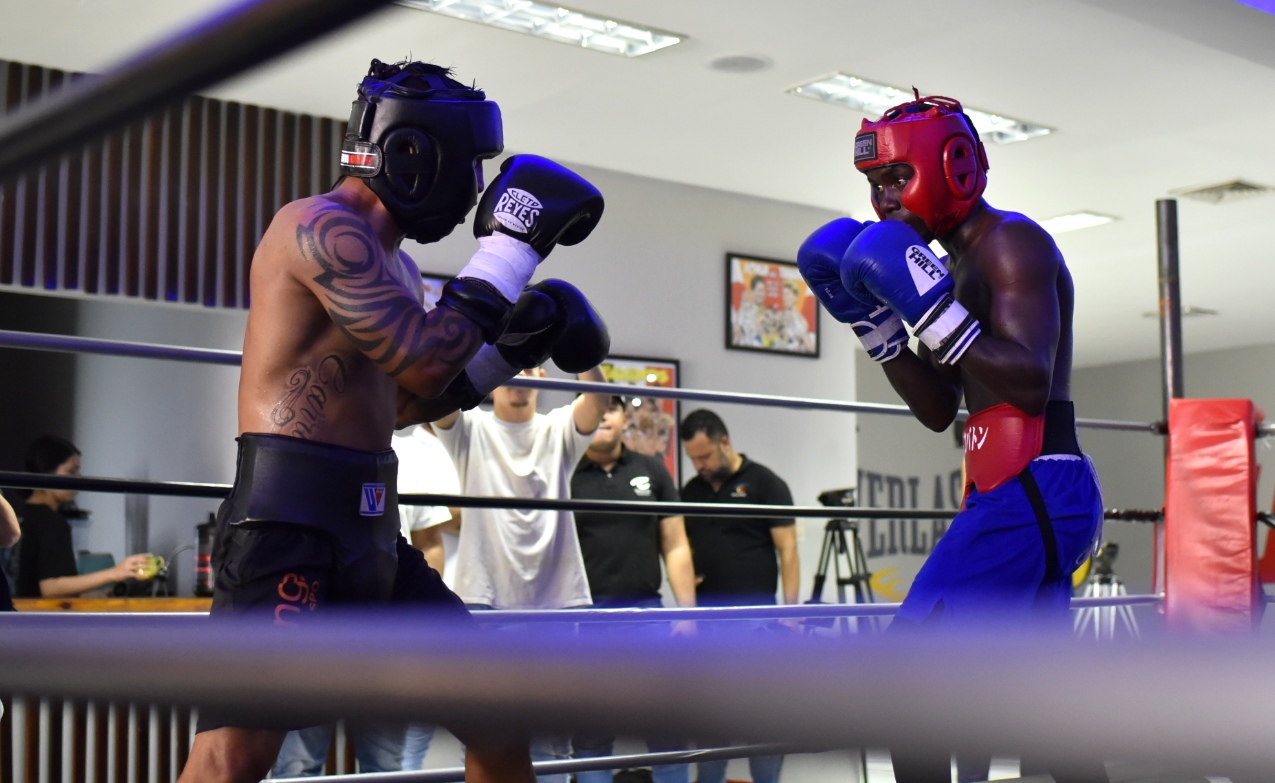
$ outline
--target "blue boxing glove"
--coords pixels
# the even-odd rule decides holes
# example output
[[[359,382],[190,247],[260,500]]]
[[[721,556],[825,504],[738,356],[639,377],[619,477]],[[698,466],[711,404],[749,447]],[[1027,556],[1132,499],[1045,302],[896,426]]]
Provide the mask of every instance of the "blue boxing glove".
[[[954,297],[954,282],[943,263],[936,258],[923,238],[911,227],[899,221],[884,221],[865,227],[852,242],[843,256],[840,267],[841,281],[848,292],[861,298],[874,297],[896,311],[913,329],[913,333],[942,363],[953,364],[959,359],[981,332],[981,325]]]
[[[829,223],[814,232],[802,245],[797,256],[799,271],[820,302],[835,319],[850,325],[873,361],[884,362],[896,357],[908,340],[902,321],[894,311],[880,303],[870,294],[866,300],[846,290],[841,280],[841,260],[849,245],[866,226],[851,218],[840,218]]]

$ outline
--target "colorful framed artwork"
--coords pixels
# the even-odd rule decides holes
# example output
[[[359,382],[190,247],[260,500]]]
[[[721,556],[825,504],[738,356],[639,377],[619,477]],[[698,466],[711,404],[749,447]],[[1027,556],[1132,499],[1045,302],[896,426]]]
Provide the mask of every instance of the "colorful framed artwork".
[[[617,389],[627,400],[630,423],[624,437],[625,446],[637,452],[657,457],[663,460],[670,474],[680,488],[680,465],[677,430],[680,422],[680,405],[675,399],[643,395],[639,389],[629,390]],[[649,386],[675,388],[680,386],[680,366],[677,360],[627,356],[610,356],[599,366],[609,383],[636,387]]]
[[[815,296],[801,276],[795,263],[727,253],[727,302],[726,347],[730,349],[775,353],[816,358],[820,355],[819,310]]]

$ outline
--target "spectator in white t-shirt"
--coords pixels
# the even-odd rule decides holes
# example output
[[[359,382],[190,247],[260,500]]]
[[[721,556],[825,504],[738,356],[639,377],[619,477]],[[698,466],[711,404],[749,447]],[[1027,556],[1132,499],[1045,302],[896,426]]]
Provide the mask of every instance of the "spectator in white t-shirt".
[[[435,431],[455,462],[465,495],[519,498],[569,498],[571,476],[609,405],[609,394],[583,394],[569,404],[541,415],[537,410],[538,390],[501,386],[492,392],[493,411],[477,409],[452,414],[434,423]],[[501,609],[555,609],[590,605],[592,601],[573,515],[569,511],[467,508],[460,534],[454,591],[469,606]],[[531,755],[535,761],[570,758],[569,737],[533,738]],[[596,368],[577,375],[580,380],[604,382],[602,372]],[[523,371],[523,375],[544,377],[542,367]],[[566,776],[540,776],[540,781],[566,781]]]
[[[456,495],[461,493],[459,477],[450,456],[429,424],[419,424],[394,432],[391,445],[399,460],[398,494],[433,494]],[[402,536],[425,555],[426,562],[443,576],[449,588],[454,580],[456,544],[461,509],[443,506],[399,505]]]
[[[583,394],[571,403],[541,415],[537,410],[538,390],[528,388],[500,387],[492,393],[493,411],[477,409],[451,414],[435,423],[435,431],[456,465],[464,495],[521,498],[569,498],[570,477],[609,405],[609,394]],[[454,590],[467,605],[505,609],[553,609],[588,605],[592,603],[572,513],[568,511],[513,509],[467,509],[460,535]],[[576,376],[582,380],[604,382],[603,374],[596,368]],[[544,369],[536,368],[522,372],[530,377],[544,377]]]

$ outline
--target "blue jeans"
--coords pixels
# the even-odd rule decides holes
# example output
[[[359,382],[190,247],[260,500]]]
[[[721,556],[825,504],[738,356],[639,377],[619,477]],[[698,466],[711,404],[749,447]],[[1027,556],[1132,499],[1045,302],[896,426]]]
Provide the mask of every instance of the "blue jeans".
[[[532,735],[530,743],[530,753],[532,761],[547,761],[568,760],[571,756],[571,741],[569,736],[561,735]],[[490,626],[503,630],[517,632],[529,628],[536,629],[535,624],[513,622]],[[569,783],[570,774],[565,773],[538,776],[537,780],[541,783]],[[466,604],[467,608],[474,612],[489,611],[495,607],[483,604]]]
[[[408,724],[406,732],[401,769],[411,771],[422,770],[423,762],[434,737],[436,727],[432,724]]]
[[[654,638],[669,638],[669,624],[662,622],[648,622],[626,623],[608,622],[604,623],[582,623],[579,628],[579,634],[583,637],[595,637],[618,634],[647,635]],[[592,758],[613,755],[614,735],[582,733],[573,738],[575,758]],[[655,783],[690,783],[690,766],[686,763],[652,766],[652,775]],[[576,773],[576,783],[611,783],[615,771],[609,770]],[[648,739],[646,743],[650,752],[685,750],[688,743],[661,739]],[[663,605],[659,598],[647,600],[637,600],[620,603],[601,602],[605,607],[625,606],[637,608],[658,608]]]
[[[401,724],[346,724],[354,743],[358,773],[401,771],[405,731]],[[334,727],[329,724],[289,732],[285,738],[272,773],[274,777],[300,777],[321,775],[332,740]]]
[[[748,760],[753,783],[778,783],[784,758],[783,755],[750,757]],[[697,783],[725,783],[728,760],[722,760],[702,762],[697,763]]]
[[[613,755],[614,737],[598,735],[594,736],[577,735],[573,740],[575,758],[593,758]],[[654,783],[690,783],[690,766],[686,763],[658,765],[651,766]],[[612,783],[614,770],[600,770],[576,772],[576,783]],[[646,744],[651,753],[680,750],[686,749],[686,744],[677,742],[664,742],[648,739]]]

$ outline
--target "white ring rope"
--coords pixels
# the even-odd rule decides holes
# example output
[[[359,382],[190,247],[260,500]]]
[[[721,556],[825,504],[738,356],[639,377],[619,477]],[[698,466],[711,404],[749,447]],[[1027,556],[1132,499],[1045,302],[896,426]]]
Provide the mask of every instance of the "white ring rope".
[[[816,752],[823,750],[791,745],[767,744],[763,745],[742,745],[730,747],[657,752],[534,762],[533,767],[537,776],[599,770],[614,770],[633,767],[742,758],[750,756]],[[431,770],[348,774],[294,778],[271,778],[272,783],[462,783],[465,778],[465,768],[447,768]]]
[[[574,393],[599,392],[609,394],[640,393],[644,396],[801,409],[912,416],[910,409],[903,405],[856,402],[786,396],[647,386],[630,386],[617,384],[548,378],[532,378],[520,376],[508,381],[509,386],[568,391]],[[66,352],[100,354],[238,366],[242,355],[237,351],[195,348],[4,330],[0,330],[0,347]],[[1101,419],[1077,419],[1077,426],[1100,429],[1161,433],[1161,423],[1105,420]],[[969,414],[962,410],[957,417],[963,420]]]
[[[919,634],[831,637],[715,633],[691,639],[650,639],[648,635],[578,635],[545,627],[491,632],[375,614],[352,618],[331,616],[287,630],[219,620],[221,632],[192,633],[156,622],[119,624],[88,618],[73,624],[16,617],[0,636],[0,692],[247,709],[256,717],[315,719],[323,716],[463,723],[526,731],[592,728],[625,736],[736,737],[828,747],[946,748],[979,751],[1152,760],[1196,769],[1259,771],[1275,764],[1267,726],[1275,719],[1275,702],[1260,684],[1275,656],[1270,640],[1241,638],[1097,645],[1070,641],[1065,635],[1029,636],[990,631],[983,640]]]

